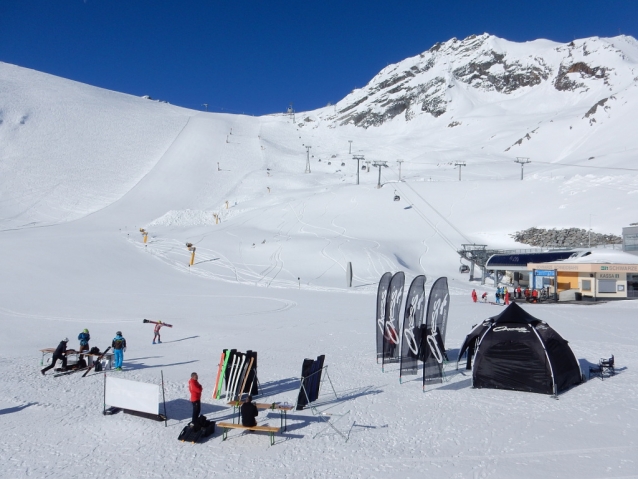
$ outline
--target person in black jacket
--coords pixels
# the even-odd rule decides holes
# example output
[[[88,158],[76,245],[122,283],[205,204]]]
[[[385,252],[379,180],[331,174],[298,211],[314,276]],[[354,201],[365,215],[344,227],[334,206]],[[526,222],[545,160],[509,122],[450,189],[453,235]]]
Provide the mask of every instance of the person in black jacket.
[[[59,344],[53,354],[50,365],[46,367],[41,370],[42,375],[45,375],[46,372],[54,367],[57,360],[62,360],[62,367],[66,369],[67,361],[66,350],[69,339],[65,337]]]
[[[258,425],[257,424],[255,419],[258,415],[258,410],[256,406],[252,401],[252,396],[248,394],[247,400],[241,407],[242,426],[251,427]]]

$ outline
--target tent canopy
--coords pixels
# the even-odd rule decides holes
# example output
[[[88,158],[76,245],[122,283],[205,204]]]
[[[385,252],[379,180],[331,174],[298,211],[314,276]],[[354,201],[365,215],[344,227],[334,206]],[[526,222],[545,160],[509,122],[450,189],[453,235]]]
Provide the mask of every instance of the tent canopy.
[[[468,365],[475,350],[473,370],[473,386],[477,388],[491,388],[517,390],[549,394],[561,392],[581,382],[581,373],[579,365],[567,342],[547,324],[531,315],[518,305],[513,303],[498,315],[490,318],[473,328],[464,341],[459,354],[459,358],[468,350]]]

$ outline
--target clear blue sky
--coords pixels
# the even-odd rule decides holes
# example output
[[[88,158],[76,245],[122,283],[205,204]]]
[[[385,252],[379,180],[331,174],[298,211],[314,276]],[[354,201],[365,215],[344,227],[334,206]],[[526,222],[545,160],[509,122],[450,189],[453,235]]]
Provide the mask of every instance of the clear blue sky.
[[[382,67],[427,50],[436,42],[487,32],[510,40],[521,41],[543,38],[564,42],[591,36],[638,35],[638,0],[543,0],[536,1],[468,0],[412,1],[340,0],[299,1],[279,0],[228,1],[164,0],[0,0],[0,60],[101,87],[140,96],[146,94],[186,107],[198,109],[207,102],[211,111],[258,114],[284,111],[291,101],[297,111],[314,109],[340,100],[355,87],[363,87]]]

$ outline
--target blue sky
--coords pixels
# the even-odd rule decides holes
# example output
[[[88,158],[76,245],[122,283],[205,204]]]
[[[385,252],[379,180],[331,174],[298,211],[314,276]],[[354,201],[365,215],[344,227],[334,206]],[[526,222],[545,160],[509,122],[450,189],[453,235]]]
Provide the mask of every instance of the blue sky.
[[[424,1],[327,0],[315,1],[264,0],[242,1],[145,0],[0,0],[0,60],[101,87],[136,95],[148,95],[190,108],[201,109],[204,102],[209,104],[209,110],[260,115],[284,110],[291,101],[297,111],[314,109],[339,100],[356,87],[363,87],[382,67],[427,50],[436,42],[487,32],[516,42],[542,38],[565,42],[591,36],[638,35],[638,0],[592,0],[516,1],[488,0]]]

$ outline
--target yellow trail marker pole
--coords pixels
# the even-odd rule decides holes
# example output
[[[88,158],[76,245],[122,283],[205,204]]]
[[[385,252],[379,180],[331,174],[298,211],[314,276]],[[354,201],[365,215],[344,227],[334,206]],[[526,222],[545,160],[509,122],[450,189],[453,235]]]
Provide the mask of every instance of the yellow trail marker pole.
[[[193,243],[186,243],[186,246],[188,250],[192,252],[189,267],[192,266],[193,266],[194,262],[195,256],[196,247],[191,244]]]

